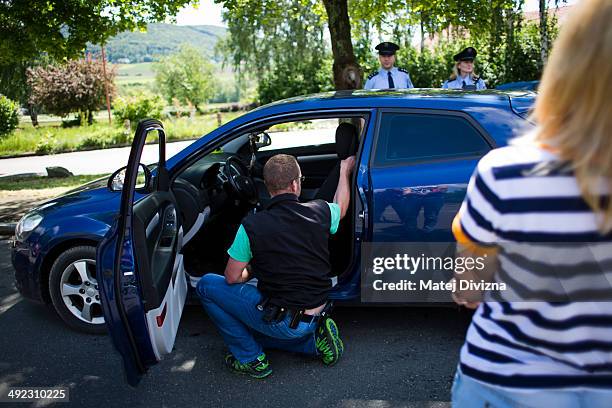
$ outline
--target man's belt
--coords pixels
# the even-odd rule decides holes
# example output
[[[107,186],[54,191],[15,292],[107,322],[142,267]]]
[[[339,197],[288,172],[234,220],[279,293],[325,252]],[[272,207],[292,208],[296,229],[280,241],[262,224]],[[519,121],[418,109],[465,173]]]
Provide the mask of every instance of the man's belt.
[[[263,316],[262,317],[263,321],[269,324],[277,323],[281,321],[288,315],[292,317],[289,327],[293,329],[297,328],[300,322],[312,323],[327,315],[331,310],[332,306],[332,302],[328,302],[319,315],[309,315],[304,313],[306,309],[304,308],[295,308],[279,306],[271,303],[269,298],[265,298],[257,305],[257,309],[263,312]]]

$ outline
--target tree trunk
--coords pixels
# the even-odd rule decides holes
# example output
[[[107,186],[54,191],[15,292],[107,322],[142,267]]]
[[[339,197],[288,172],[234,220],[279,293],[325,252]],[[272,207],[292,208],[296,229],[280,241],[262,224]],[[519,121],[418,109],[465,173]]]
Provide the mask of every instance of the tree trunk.
[[[424,39],[425,34],[424,23],[424,18],[422,10],[420,13],[420,37],[421,35],[420,42],[420,51],[421,55],[423,54],[425,46],[425,37]]]
[[[548,45],[549,39],[548,40],[547,22],[547,0],[539,0],[539,17],[540,39],[540,65],[542,69],[546,63],[548,51]]]
[[[32,104],[28,104],[27,107],[31,121],[33,127],[37,127],[39,125],[37,107]]]
[[[347,0],[322,0],[326,9],[328,19],[328,23],[332,46],[332,51],[334,60],[333,67],[334,84],[336,90],[356,89],[361,88],[362,81],[361,76],[361,68],[358,63],[355,56],[351,39],[351,29],[349,17]]]

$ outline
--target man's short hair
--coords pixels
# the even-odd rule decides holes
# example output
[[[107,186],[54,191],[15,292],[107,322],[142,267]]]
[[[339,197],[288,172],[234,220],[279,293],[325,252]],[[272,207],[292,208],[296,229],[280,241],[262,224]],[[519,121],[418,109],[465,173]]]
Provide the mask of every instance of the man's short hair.
[[[288,189],[292,181],[296,179],[300,176],[300,171],[298,162],[293,156],[285,154],[278,154],[267,160],[263,171],[264,181],[267,188],[270,193],[274,193],[283,190]]]

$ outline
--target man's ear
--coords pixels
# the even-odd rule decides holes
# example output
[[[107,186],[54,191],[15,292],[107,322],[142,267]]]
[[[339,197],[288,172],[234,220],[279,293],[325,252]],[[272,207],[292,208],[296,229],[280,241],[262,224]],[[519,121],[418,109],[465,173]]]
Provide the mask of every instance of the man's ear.
[[[291,184],[291,191],[296,194],[299,189],[299,181],[297,180],[293,180]]]

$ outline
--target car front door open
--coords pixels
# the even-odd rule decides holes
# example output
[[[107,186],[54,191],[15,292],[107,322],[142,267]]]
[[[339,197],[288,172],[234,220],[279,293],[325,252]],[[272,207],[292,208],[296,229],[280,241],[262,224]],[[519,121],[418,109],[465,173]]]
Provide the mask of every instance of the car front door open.
[[[165,159],[165,136],[163,125],[158,120],[145,120],[140,122],[136,131],[123,181],[120,211],[113,225],[98,247],[97,258],[97,274],[105,320],[115,347],[122,356],[128,383],[135,387],[147,370],[172,351],[187,293],[187,285],[181,252],[183,237],[183,232],[176,200],[170,188]],[[145,143],[158,137],[159,147],[159,161],[150,178],[146,178],[144,187],[138,170]]]

